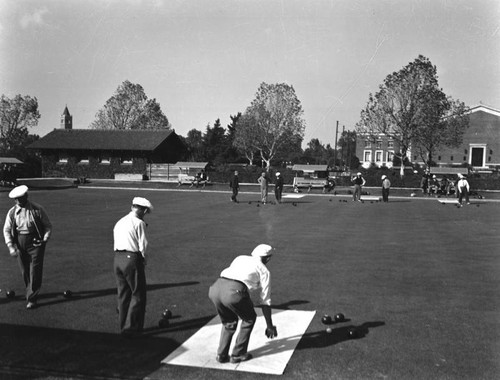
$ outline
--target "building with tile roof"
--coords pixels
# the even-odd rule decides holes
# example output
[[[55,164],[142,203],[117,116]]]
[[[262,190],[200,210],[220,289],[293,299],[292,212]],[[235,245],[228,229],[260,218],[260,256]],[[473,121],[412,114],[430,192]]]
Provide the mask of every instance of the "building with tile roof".
[[[66,107],[61,117],[61,128],[55,129],[42,138],[29,145],[28,148],[39,152],[42,158],[42,177],[95,178],[114,178],[116,174],[140,174],[147,177],[152,163],[174,163],[184,158],[188,149],[173,129],[151,130],[112,130],[72,129],[72,117]]]

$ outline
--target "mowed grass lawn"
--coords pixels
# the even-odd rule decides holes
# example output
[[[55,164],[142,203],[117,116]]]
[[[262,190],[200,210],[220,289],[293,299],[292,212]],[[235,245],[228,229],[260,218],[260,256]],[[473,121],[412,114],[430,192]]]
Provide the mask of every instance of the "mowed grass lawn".
[[[45,206],[53,223],[54,233],[47,249],[42,297],[38,310],[26,311],[21,278],[15,260],[10,257],[4,243],[0,249],[0,370],[0,377],[37,379],[63,377],[137,379],[267,379],[273,376],[176,366],[161,366],[160,361],[185,341],[216,314],[207,296],[209,286],[236,255],[249,254],[258,243],[269,243],[277,249],[269,265],[273,276],[272,299],[276,308],[313,310],[317,313],[293,355],[282,378],[295,379],[496,379],[500,373],[500,203],[474,200],[472,205],[460,209],[428,199],[400,198],[388,203],[354,203],[348,197],[308,196],[279,205],[257,205],[259,194],[240,194],[240,204],[230,203],[229,192],[80,189],[31,191],[30,199]],[[118,334],[112,244],[112,229],[116,221],[128,212],[133,196],[146,196],[156,208],[147,218],[150,247],[147,269],[148,295],[145,338],[131,341],[122,339]],[[326,313],[332,315],[343,312],[349,320],[332,326],[333,333],[327,334],[320,318]],[[158,329],[158,321],[164,308],[172,309],[174,316],[168,329]],[[0,214],[2,220],[12,204],[6,193],[0,193]],[[358,326],[364,332],[359,339],[347,339],[348,326]],[[4,292],[10,288],[17,292],[17,300],[7,301]],[[69,288],[75,296],[66,300],[61,294]]]

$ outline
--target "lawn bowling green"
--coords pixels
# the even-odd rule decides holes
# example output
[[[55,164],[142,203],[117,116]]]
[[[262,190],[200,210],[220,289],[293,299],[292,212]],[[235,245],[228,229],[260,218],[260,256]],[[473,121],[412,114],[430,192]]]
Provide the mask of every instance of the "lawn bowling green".
[[[337,202],[334,195],[313,194],[287,201],[290,207],[253,205],[260,199],[259,190],[242,190],[239,204],[230,202],[227,186],[212,185],[211,190],[195,191],[187,189],[96,189],[88,188],[32,191],[29,198],[45,207],[53,224],[54,233],[47,247],[39,308],[27,312],[22,281],[15,259],[10,258],[5,246],[0,257],[0,287],[3,291],[0,306],[0,374],[14,370],[25,378],[44,377],[183,379],[235,379],[234,370],[161,363],[212,321],[217,324],[216,312],[207,296],[209,286],[237,254],[249,254],[258,243],[269,243],[277,249],[268,265],[273,277],[272,286],[273,313],[316,312],[304,332],[300,335],[283,371],[283,379],[369,379],[379,377],[391,379],[415,379],[496,378],[499,372],[500,308],[497,298],[499,289],[500,203],[491,196],[479,201],[482,207],[443,207],[432,198],[401,196],[392,188],[390,203],[363,207],[346,196],[347,202]],[[116,310],[116,286],[112,270],[112,229],[115,222],[130,210],[130,203],[134,196],[145,196],[156,206],[154,212],[145,216],[150,247],[146,270],[148,294],[144,339],[129,341],[119,337]],[[257,335],[250,340],[262,344],[257,350],[260,358],[273,357],[278,340],[269,341]],[[258,374],[241,370],[236,375],[240,379],[277,379],[276,375],[265,375],[266,367]],[[332,316],[341,312],[346,315],[347,322],[324,325],[320,319],[326,313]],[[157,325],[166,307],[173,312],[167,328],[161,328]],[[4,192],[0,198],[0,215],[4,216],[12,204]],[[293,318],[288,323],[277,319],[278,339],[294,322]],[[353,340],[347,333],[352,326],[363,333]],[[5,295],[6,290],[15,290],[16,298],[10,301]],[[70,288],[74,297],[66,298],[61,294]],[[292,201],[300,202],[298,207],[291,206]]]

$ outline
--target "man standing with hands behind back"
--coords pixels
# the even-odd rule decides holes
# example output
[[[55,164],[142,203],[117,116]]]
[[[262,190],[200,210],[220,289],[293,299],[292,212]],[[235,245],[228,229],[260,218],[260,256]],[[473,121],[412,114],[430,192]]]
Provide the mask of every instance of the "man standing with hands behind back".
[[[273,248],[266,244],[260,244],[252,251],[251,255],[240,255],[233,260],[230,266],[222,271],[219,277],[209,289],[209,297],[215,306],[222,323],[222,327],[216,359],[219,363],[237,363],[251,359],[252,355],[247,352],[250,336],[257,318],[249,292],[258,293],[267,327],[265,331],[266,336],[271,339],[277,336],[277,330],[272,321],[271,300],[271,275],[266,266],[272,256]],[[240,329],[230,358],[229,353],[230,345],[238,324],[238,319],[242,320]]]
[[[115,254],[114,261],[114,271],[117,287],[118,309],[121,334],[126,337],[135,337],[141,334],[144,326],[146,303],[146,279],[145,275],[146,251],[148,244],[145,230],[147,225],[143,220],[146,214],[152,212],[153,206],[146,198],[135,197],[132,202],[131,211],[117,222],[113,229]]]
[[[230,181],[229,185],[232,190],[231,201],[234,202],[238,203],[237,197],[239,188],[239,184],[238,171],[235,171],[233,176],[230,180]]]
[[[42,283],[44,257],[46,244],[50,237],[52,230],[52,225],[43,207],[37,204],[28,200],[28,187],[24,185],[13,188],[9,194],[9,198],[14,199],[16,205],[9,210],[5,221],[3,230],[5,242],[9,250],[10,255],[17,258],[26,288],[27,309],[33,309],[37,307],[37,301]]]

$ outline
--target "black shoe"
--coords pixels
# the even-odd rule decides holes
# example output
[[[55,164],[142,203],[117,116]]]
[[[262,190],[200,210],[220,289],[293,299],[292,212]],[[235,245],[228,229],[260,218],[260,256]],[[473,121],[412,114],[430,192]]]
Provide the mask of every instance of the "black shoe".
[[[225,363],[229,362],[229,356],[227,355],[221,354],[223,355],[217,355],[216,357],[216,361],[220,363]]]
[[[230,362],[234,364],[238,363],[252,359],[252,355],[248,353],[246,353],[239,356],[232,356],[231,355]]]

